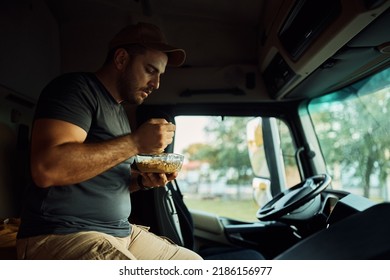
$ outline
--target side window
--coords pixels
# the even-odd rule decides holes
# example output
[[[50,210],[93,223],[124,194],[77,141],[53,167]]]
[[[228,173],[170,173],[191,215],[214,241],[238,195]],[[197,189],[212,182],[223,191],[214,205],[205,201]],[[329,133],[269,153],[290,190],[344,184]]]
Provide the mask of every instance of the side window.
[[[270,189],[271,177],[266,159],[270,155],[266,155],[264,147],[264,137],[270,137],[263,133],[262,119],[250,117],[226,117],[202,116],[180,116],[176,118],[175,152],[185,155],[185,161],[177,180],[186,204],[190,208],[209,212],[226,217],[246,221],[257,221],[256,214],[259,207],[272,198]],[[287,186],[298,183],[299,174],[294,158],[295,149],[288,128],[283,121],[273,119],[277,137],[280,138],[276,142],[281,164],[280,169],[285,171],[283,175]]]

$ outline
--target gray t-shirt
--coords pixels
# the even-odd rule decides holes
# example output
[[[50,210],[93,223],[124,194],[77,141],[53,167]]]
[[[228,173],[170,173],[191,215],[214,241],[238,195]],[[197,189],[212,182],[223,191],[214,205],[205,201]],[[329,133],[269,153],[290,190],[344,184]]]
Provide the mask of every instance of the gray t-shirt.
[[[21,238],[45,234],[63,234],[84,231],[99,231],[115,236],[122,237],[130,234],[130,225],[128,220],[131,210],[130,193],[129,189],[130,181],[130,165],[134,159],[130,158],[124,162],[93,178],[78,184],[45,188],[40,188],[34,185],[29,187],[26,198],[26,206],[22,214],[22,221],[17,238]],[[117,103],[93,73],[71,73],[65,74],[54,80],[43,90],[38,103],[34,119],[45,118],[57,119],[73,123],[88,132],[86,142],[96,142],[109,139],[130,133],[130,126],[123,106]]]

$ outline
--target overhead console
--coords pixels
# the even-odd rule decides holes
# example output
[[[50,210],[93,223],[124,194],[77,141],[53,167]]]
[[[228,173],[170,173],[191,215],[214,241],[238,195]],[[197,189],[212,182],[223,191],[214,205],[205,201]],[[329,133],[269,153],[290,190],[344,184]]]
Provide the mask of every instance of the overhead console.
[[[293,61],[297,61],[305,51],[314,41],[341,13],[341,4],[340,0],[323,0],[309,1],[306,0],[302,1],[296,1],[284,22],[281,29],[277,34],[282,45]]]
[[[358,0],[280,0],[276,1],[269,1],[265,8],[265,14],[274,15],[265,18],[260,41],[259,64],[268,93],[274,99],[282,99],[301,82],[331,57],[350,40],[374,20],[390,6],[390,1]]]

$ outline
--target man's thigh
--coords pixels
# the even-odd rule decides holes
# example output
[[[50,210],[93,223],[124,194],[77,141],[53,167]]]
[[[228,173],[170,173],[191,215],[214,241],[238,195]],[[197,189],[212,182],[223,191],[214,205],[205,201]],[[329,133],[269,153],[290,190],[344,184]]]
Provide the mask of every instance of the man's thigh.
[[[27,238],[18,240],[17,243],[18,259],[38,259],[42,260],[57,259],[63,259],[74,260],[78,259],[93,260],[101,259],[106,260],[114,260],[137,259],[127,250],[128,238],[117,238],[103,233],[95,232],[82,232],[78,233],[61,235],[49,235]]]
[[[165,238],[160,237],[148,231],[148,228],[142,226],[132,225],[132,228],[130,241],[129,250],[137,259],[148,260],[200,260],[202,259],[199,255],[194,252],[183,247],[177,245]]]

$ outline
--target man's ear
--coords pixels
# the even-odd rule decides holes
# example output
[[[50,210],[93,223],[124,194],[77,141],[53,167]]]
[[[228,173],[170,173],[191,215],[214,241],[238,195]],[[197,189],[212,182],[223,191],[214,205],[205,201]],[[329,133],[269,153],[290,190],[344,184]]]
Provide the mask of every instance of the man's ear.
[[[114,57],[114,62],[115,66],[118,70],[122,70],[124,69],[129,56],[126,50],[122,48],[118,48],[115,52]]]

